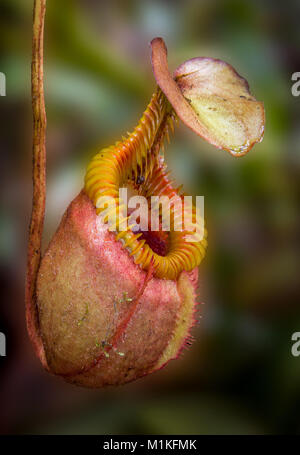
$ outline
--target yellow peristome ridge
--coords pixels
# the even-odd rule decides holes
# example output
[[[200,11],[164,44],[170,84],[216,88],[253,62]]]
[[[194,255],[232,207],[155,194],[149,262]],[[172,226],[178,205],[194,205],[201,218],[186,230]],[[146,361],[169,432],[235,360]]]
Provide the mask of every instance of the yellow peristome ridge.
[[[97,202],[101,196],[109,197],[105,214],[104,222],[107,223],[111,214],[116,210],[118,215],[115,226],[116,240],[120,241],[133,257],[135,263],[141,266],[144,270],[148,270],[152,263],[154,274],[157,278],[176,279],[183,270],[189,271],[198,266],[204,256],[207,243],[205,232],[202,240],[195,242],[189,242],[185,239],[191,230],[187,228],[181,231],[174,230],[175,220],[182,214],[176,206],[176,200],[182,201],[183,196],[179,195],[178,190],[173,188],[172,183],[169,179],[163,159],[159,155],[160,148],[164,137],[168,137],[169,130],[173,131],[174,113],[161,90],[157,89],[134,131],[126,138],[112,146],[103,149],[94,156],[87,168],[85,179],[85,191],[96,207],[98,215],[105,209],[97,207]],[[122,214],[123,205],[119,199],[119,189],[130,182],[137,188],[139,193],[149,199],[153,196],[167,196],[171,202],[171,220],[169,238],[168,251],[166,255],[162,256],[153,251],[144,239],[140,239],[141,235],[133,232],[131,226],[124,227],[125,218]],[[193,217],[197,215],[193,207]]]

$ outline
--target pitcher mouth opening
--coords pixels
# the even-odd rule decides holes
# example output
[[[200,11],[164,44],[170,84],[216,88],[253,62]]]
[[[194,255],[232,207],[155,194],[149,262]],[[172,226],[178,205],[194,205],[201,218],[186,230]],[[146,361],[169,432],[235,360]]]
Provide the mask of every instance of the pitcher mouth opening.
[[[168,229],[163,231],[161,214],[159,214],[159,225],[157,230],[153,230],[151,224],[152,219],[151,216],[151,206],[150,198],[147,199],[147,210],[144,214],[144,221],[141,213],[136,219],[136,223],[138,224],[138,228],[134,229],[135,234],[140,235],[139,239],[145,241],[152,251],[160,256],[165,257],[169,251],[170,237]],[[137,182],[128,182],[128,185],[124,188],[127,192],[128,198],[137,196],[140,197],[148,193],[143,187],[145,180],[144,176],[140,176]],[[134,209],[130,208],[127,211],[129,218],[134,213]],[[129,219],[129,225],[130,224],[130,218]]]
[[[160,256],[164,257],[168,254],[169,248],[169,235],[167,232],[161,231],[142,231],[140,230],[136,232],[141,234],[140,240],[144,239],[153,252]]]
[[[160,151],[162,144],[162,139],[173,123],[174,115],[169,111],[168,103],[159,89],[153,96],[137,127],[130,135],[114,145],[104,149],[94,156],[87,169],[85,180],[85,191],[96,207],[96,212],[99,216],[104,210],[98,203],[100,198],[108,197],[107,215],[103,222],[108,222],[110,212],[117,209],[118,214],[115,232],[115,237],[133,258],[134,262],[147,272],[151,266],[154,277],[175,280],[183,270],[189,271],[198,266],[204,256],[207,244],[206,231],[199,241],[187,241],[188,234],[191,230],[189,225],[180,230],[176,228],[176,219],[182,216],[183,195],[180,194],[180,189],[173,186]],[[141,228],[137,225],[136,221],[130,225],[127,203],[119,193],[124,187],[143,197],[152,211],[152,197],[166,199],[169,205],[170,217],[169,229],[161,229],[159,225],[163,224],[164,216],[161,209],[156,209],[159,216],[155,227],[151,224],[151,229]]]

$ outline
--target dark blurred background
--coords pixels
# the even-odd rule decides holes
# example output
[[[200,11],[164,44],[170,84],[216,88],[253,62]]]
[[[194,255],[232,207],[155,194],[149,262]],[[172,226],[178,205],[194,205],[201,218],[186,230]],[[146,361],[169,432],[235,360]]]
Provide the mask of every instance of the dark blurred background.
[[[205,211],[209,235],[208,253],[200,268],[201,322],[194,330],[196,341],[180,360],[170,363],[165,369],[129,385],[101,390],[87,390],[68,385],[44,372],[34,355],[25,330],[24,305],[24,283],[28,227],[31,209],[31,142],[32,128],[30,78],[32,1],[0,0],[0,70],[7,76],[7,96],[0,98],[1,163],[0,170],[0,274],[1,296],[0,329],[7,337],[7,357],[0,357],[0,433],[64,434],[115,433],[207,434],[228,433],[300,433],[300,359],[291,355],[291,334],[300,330],[299,245],[300,98],[291,96],[291,74],[300,70],[300,5],[298,1],[262,1],[215,0],[155,1],[123,0],[116,1],[82,0],[48,0],[45,39],[45,83],[48,126],[47,208],[44,239],[46,246],[68,204],[81,188],[86,165],[96,149],[112,143],[134,127],[155,87],[150,64],[149,40],[161,35],[168,45],[170,69],[195,55],[220,58],[232,64],[249,82],[254,96],[265,103],[266,121],[265,139],[245,157],[237,159],[212,147],[180,124],[168,149],[167,160],[179,184],[184,182],[186,193],[205,196]]]

